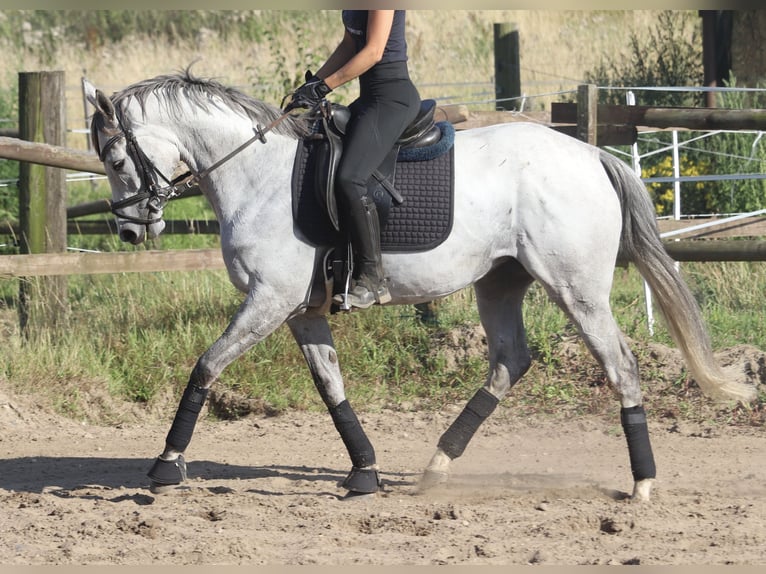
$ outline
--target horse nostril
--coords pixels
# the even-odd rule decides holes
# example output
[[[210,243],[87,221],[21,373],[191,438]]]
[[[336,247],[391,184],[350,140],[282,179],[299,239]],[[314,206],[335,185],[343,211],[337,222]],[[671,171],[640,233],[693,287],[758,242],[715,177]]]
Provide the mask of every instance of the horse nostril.
[[[119,232],[119,236],[121,241],[133,244],[135,245],[141,242],[139,236],[135,231],[128,229],[124,229]]]

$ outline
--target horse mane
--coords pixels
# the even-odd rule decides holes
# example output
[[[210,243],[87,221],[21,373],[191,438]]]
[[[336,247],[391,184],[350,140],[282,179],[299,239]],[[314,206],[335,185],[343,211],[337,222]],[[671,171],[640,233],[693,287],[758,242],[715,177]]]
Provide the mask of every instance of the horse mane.
[[[146,101],[149,96],[161,94],[165,97],[158,97],[159,102],[165,105],[169,113],[179,118],[182,108],[182,99],[187,101],[207,112],[211,106],[218,107],[220,101],[234,111],[244,112],[250,119],[263,125],[267,125],[281,116],[283,112],[277,107],[258,100],[233,87],[226,86],[213,79],[205,79],[194,76],[188,66],[184,71],[158,76],[137,82],[112,95],[111,99],[115,106],[124,109],[133,98],[139,103],[144,114],[146,110]],[[297,139],[306,136],[310,131],[309,120],[299,115],[290,115],[273,128],[274,132],[293,137]]]

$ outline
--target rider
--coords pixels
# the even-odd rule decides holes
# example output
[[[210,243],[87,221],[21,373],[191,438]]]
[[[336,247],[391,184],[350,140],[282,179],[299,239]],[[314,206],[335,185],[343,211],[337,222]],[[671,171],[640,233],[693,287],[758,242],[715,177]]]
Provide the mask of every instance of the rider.
[[[344,153],[335,178],[341,217],[350,236],[359,268],[353,287],[347,292],[346,305],[365,309],[376,303],[387,303],[391,298],[383,272],[380,244],[380,228],[376,206],[367,191],[367,182],[383,161],[405,129],[415,119],[420,107],[420,96],[409,76],[405,35],[405,10],[342,10],[342,18],[345,30],[343,39],[321,68],[293,93],[288,109],[296,107],[313,107],[335,88],[359,77],[360,96],[349,106],[352,114],[344,139]],[[334,302],[343,304],[343,295],[338,295]]]

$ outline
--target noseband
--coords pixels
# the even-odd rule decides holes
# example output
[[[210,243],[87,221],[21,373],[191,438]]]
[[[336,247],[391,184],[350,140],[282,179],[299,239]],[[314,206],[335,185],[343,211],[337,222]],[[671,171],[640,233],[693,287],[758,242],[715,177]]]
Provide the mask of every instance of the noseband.
[[[127,151],[140,168],[142,185],[138,193],[125,199],[111,203],[111,211],[118,218],[144,225],[156,223],[162,220],[162,211],[169,200],[180,195],[195,184],[190,182],[190,172],[185,173],[171,181],[160,172],[140,147],[132,131],[124,126],[118,118],[121,131],[106,142],[100,154],[100,161],[104,161],[107,151],[118,141],[123,138],[126,140]],[[150,213],[159,214],[155,217],[144,218],[130,215],[124,212],[124,208],[138,204],[146,199],[146,206]],[[166,186],[160,186],[158,182],[158,176],[165,182]]]
[[[131,129],[125,127],[119,114],[115,113],[120,128],[120,132],[110,138],[104,145],[99,154],[99,159],[104,162],[107,151],[120,139],[126,139],[127,153],[140,166],[142,186],[136,194],[125,199],[111,203],[111,212],[118,218],[144,225],[154,224],[162,220],[162,211],[169,201],[195,186],[213,171],[257,140],[266,143],[265,134],[274,128],[289,115],[286,111],[264,128],[259,125],[253,128],[254,136],[208,168],[196,174],[188,171],[171,180],[161,173],[140,147]],[[150,214],[159,214],[155,217],[143,218],[126,214],[123,209],[145,201]],[[158,175],[166,185],[162,186],[158,183]]]

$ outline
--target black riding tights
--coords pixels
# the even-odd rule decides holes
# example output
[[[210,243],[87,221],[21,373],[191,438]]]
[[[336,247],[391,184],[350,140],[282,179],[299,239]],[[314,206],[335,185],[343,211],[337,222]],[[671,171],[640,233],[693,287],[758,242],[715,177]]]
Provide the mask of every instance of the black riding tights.
[[[352,116],[344,140],[344,151],[336,178],[336,188],[340,205],[344,213],[348,213],[348,206],[353,202],[357,202],[367,194],[367,183],[373,173],[381,164],[405,129],[417,116],[420,106],[420,96],[409,78],[405,61],[377,65],[360,78],[360,97],[351,104]]]

